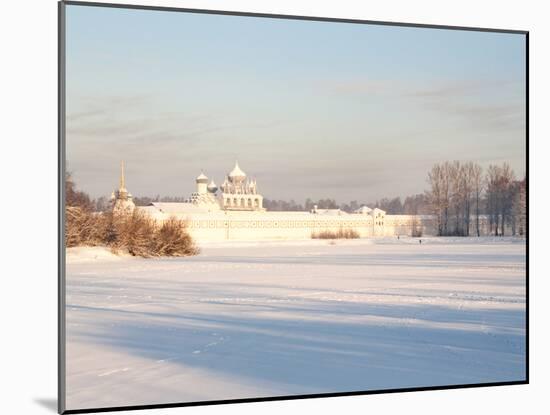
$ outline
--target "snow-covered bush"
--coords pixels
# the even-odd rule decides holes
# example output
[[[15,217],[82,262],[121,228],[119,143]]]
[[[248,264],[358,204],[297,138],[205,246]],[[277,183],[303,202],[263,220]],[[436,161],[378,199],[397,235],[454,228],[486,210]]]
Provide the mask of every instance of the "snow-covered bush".
[[[66,208],[65,237],[67,247],[71,247],[85,245],[91,246],[102,245],[104,241],[104,220],[101,216],[81,207],[69,207]]]
[[[314,239],[355,239],[360,238],[359,234],[356,230],[352,229],[345,229],[341,228],[336,231],[331,231],[327,230],[318,232],[313,232],[311,236]]]
[[[82,246],[107,246],[116,251],[127,251],[132,255],[145,257],[162,256],[184,256],[198,254],[198,249],[186,229],[187,225],[185,221],[176,218],[172,218],[160,225],[147,215],[136,209],[131,214],[115,215],[111,212],[95,213],[88,210],[76,207],[66,207],[66,230],[65,234],[67,247]]]
[[[114,241],[110,243],[112,247],[118,250],[127,250],[131,255],[147,257],[152,256],[154,248],[155,224],[153,220],[138,210],[134,210],[131,214],[119,214],[117,215],[111,214],[109,219],[112,221],[112,229],[114,232]]]
[[[186,230],[186,223],[183,221],[173,217],[166,221],[157,229],[155,234],[153,251],[156,255],[165,256],[181,256],[194,255],[198,253],[198,249],[195,245],[191,237]]]

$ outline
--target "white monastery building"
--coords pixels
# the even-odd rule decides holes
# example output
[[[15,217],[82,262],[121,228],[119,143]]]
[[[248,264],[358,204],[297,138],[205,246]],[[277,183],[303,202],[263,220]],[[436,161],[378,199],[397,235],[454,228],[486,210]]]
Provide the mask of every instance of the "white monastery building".
[[[153,202],[148,206],[136,207],[129,192],[125,187],[124,166],[122,162],[119,189],[113,192],[111,197],[114,213],[129,213],[136,209],[140,209],[159,222],[174,217],[188,221],[188,230],[193,238],[198,241],[247,240],[251,241],[280,239],[285,240],[311,239],[313,234],[325,231],[354,230],[362,237],[410,235],[436,235],[435,222],[433,216],[409,215],[387,215],[384,210],[363,206],[351,214],[337,209],[319,209],[315,207],[310,211],[267,211],[263,206],[263,197],[259,192],[256,180],[249,179],[237,162],[232,171],[228,173],[220,187],[202,172],[195,180],[196,189],[185,202],[173,203]]]

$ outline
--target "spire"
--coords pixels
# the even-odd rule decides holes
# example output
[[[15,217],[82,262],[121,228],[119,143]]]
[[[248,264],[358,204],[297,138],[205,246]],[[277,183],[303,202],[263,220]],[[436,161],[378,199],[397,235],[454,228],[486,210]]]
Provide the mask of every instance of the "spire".
[[[120,179],[119,187],[120,189],[124,189],[125,187],[124,168],[124,162],[125,161],[121,160],[121,164]]]
[[[232,171],[228,175],[230,179],[233,178],[239,178],[243,180],[243,182],[246,177],[246,174],[241,170],[239,166],[238,161],[236,161],[235,166]]]
[[[121,159],[120,170],[119,189],[114,191],[111,197],[113,204],[113,213],[119,214],[124,213],[131,213],[135,207],[135,205],[132,199],[132,195],[129,193],[125,187],[124,163]]]

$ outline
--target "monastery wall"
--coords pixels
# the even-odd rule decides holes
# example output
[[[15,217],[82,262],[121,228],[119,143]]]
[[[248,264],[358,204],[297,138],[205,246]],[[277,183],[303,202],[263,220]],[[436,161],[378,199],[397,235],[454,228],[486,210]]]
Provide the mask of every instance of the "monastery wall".
[[[345,230],[352,229],[359,233],[360,237],[394,236],[401,235],[412,235],[414,229],[420,230],[423,235],[436,235],[436,230],[431,217],[427,217],[404,215],[386,215],[382,218],[376,218],[370,215],[354,214],[332,215],[324,215],[305,212],[243,212],[219,211],[221,212],[199,213],[154,214],[155,218],[160,221],[165,220],[172,216],[188,221],[188,229],[192,237],[198,241],[251,240],[290,240],[311,239],[313,234],[325,231],[336,232],[341,229]]]
[[[325,231],[336,232],[341,229],[352,229],[359,233],[360,237],[417,236],[437,236],[437,224],[434,216],[424,215],[385,215],[381,218],[377,218],[370,215],[354,214],[332,215],[315,214],[307,212],[255,212],[223,211],[203,213],[165,213],[149,211],[156,219],[161,222],[173,216],[187,221],[189,234],[197,241],[216,241],[237,240],[246,241],[279,240],[300,240],[311,239],[313,234]],[[482,235],[488,235],[488,218],[482,217],[480,221]],[[475,234],[475,225],[472,220],[471,233]]]

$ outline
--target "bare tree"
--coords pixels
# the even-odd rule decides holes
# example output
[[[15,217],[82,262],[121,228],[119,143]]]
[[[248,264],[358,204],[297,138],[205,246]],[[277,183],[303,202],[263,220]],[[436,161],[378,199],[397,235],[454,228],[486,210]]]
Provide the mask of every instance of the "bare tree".
[[[406,197],[402,208],[403,214],[414,215],[418,214],[420,215],[427,214],[431,214],[432,210],[430,201],[426,194],[415,194],[417,195],[408,196]]]
[[[520,236],[525,236],[527,233],[527,226],[526,222],[527,214],[527,184],[525,176],[524,179],[517,182],[516,190],[516,194],[514,206],[514,216],[517,223],[517,230]]]
[[[490,231],[496,236],[505,234],[505,226],[508,222],[510,225],[512,218],[512,211],[514,196],[514,188],[513,184],[515,175],[513,171],[508,163],[503,163],[503,166],[490,165],[487,171],[486,184],[487,182],[487,202],[488,212],[490,219]]]
[[[428,174],[428,182],[430,187],[426,195],[429,201],[433,213],[436,217],[438,233],[441,237],[444,233],[444,212],[444,197],[443,170],[441,165],[437,164],[436,163]]]
[[[498,211],[498,184],[500,173],[500,167],[495,165],[490,165],[487,170],[486,176],[487,198],[487,211],[489,218],[489,232],[498,235],[499,216]]]
[[[475,204],[476,186],[476,165],[472,162],[467,162],[461,166],[463,178],[462,186],[463,196],[463,207],[464,229],[464,236],[470,236],[471,212],[471,207],[473,200]]]
[[[483,172],[480,166],[472,162],[462,163],[458,161],[448,162],[434,165],[428,176],[428,181],[431,189],[426,193],[432,208],[432,213],[436,215],[439,235],[450,235],[469,236],[472,227],[471,223],[474,209],[476,220],[475,227],[477,235],[481,234],[480,221],[483,184]],[[449,219],[451,224],[449,227]]]
[[[449,178],[450,188],[450,209],[454,216],[454,228],[453,235],[463,235],[462,222],[462,208],[464,196],[463,173],[463,169],[458,161],[453,161],[449,166],[447,173]]]
[[[447,161],[443,164],[441,173],[442,195],[441,202],[442,200],[443,222],[443,229],[444,235],[449,235],[449,217],[451,202],[451,182],[452,172],[453,168],[451,163]]]
[[[504,229],[505,223],[510,223],[512,218],[512,213],[515,175],[512,169],[508,163],[503,163],[502,170],[502,174],[500,187],[501,207],[501,235],[504,235]]]
[[[473,198],[475,212],[476,224],[475,222],[476,229],[476,233],[479,238],[480,234],[480,203],[483,190],[483,171],[480,165],[472,163],[470,172],[471,178]]]
[[[470,204],[472,188],[469,164],[463,165],[458,161],[448,162],[434,165],[428,176],[428,179],[431,189],[426,193],[432,207],[432,212],[437,216],[438,230],[438,235],[468,235],[470,222]],[[452,219],[452,231],[449,225],[449,219]]]
[[[88,210],[92,210],[94,206],[88,194],[82,191],[78,190],[70,172],[66,172],[65,177],[65,201],[67,207],[78,207],[82,209]]]

